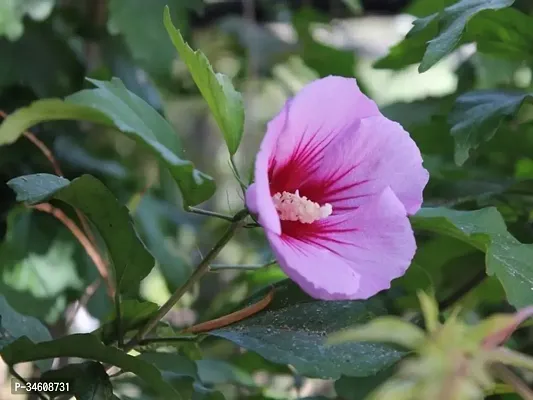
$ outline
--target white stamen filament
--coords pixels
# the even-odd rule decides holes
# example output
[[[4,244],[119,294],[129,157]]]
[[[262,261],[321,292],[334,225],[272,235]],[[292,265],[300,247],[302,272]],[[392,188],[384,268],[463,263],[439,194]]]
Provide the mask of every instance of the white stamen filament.
[[[301,197],[298,190],[294,194],[289,192],[277,193],[273,196],[273,201],[281,220],[298,221],[302,223],[309,224],[321,219],[325,218],[332,214],[332,206],[328,203],[322,206],[317,203],[310,200],[306,196]]]

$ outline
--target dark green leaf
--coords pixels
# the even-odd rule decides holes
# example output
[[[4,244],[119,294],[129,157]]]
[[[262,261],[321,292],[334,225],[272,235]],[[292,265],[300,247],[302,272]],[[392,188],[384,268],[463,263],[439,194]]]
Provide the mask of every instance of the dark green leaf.
[[[428,70],[462,43],[476,41],[480,46],[495,47],[506,48],[515,47],[515,43],[509,47],[509,35],[501,30],[501,26],[493,22],[498,20],[500,14],[505,13],[510,10],[501,10],[513,4],[514,0],[462,0],[450,6],[443,8],[450,1],[444,0],[444,5],[441,1],[432,3],[429,8],[421,7],[415,12],[425,17],[418,19],[413,23],[413,27],[404,40],[391,48],[389,54],[375,63],[376,68],[400,69],[421,61],[418,71],[423,72]],[[474,32],[469,31],[472,24]],[[427,11],[434,12],[428,15]]]
[[[208,105],[223,135],[229,151],[232,155],[237,151],[244,131],[244,113],[243,100],[241,94],[235,90],[229,78],[223,74],[215,73],[209,62],[203,53],[198,50],[194,52],[191,48],[184,40],[179,30],[174,27],[168,7],[165,7],[164,23],[168,33],[182,60],[187,66],[197,86]]]
[[[33,317],[20,314],[15,311],[7,302],[4,296],[0,295],[0,355],[3,355],[3,351],[8,349],[10,345],[18,339],[24,337],[36,343],[50,341],[52,338],[47,328],[37,319]],[[42,372],[48,369],[52,366],[52,360],[39,362],[38,364]]]
[[[439,34],[433,39],[428,42],[427,48],[419,68],[419,72],[425,72],[444,57],[452,52],[460,42],[464,31],[469,20],[476,14],[485,10],[496,10],[511,6],[515,0],[462,0],[457,3],[448,7],[434,17],[439,22]]]
[[[184,201],[184,205],[195,205],[209,199],[215,191],[215,185],[212,178],[196,170],[191,162],[182,159],[178,156],[182,151],[178,137],[168,122],[156,111],[140,98],[127,90],[119,79],[114,79],[109,82],[91,80],[97,87],[96,89],[84,90],[70,96],[64,101],[56,99],[47,99],[34,102],[29,107],[20,109],[6,118],[0,126],[0,145],[14,142],[25,130],[38,123],[55,120],[83,120],[113,126],[139,143],[145,146],[161,160],[170,171],[180,188]]]
[[[457,164],[461,165],[468,159],[470,150],[478,147],[482,142],[490,140],[496,132],[505,118],[511,117],[517,113],[521,106],[526,100],[531,101],[533,98],[532,94],[521,92],[481,90],[479,91],[469,92],[459,96],[453,109],[449,117],[449,122],[452,126],[451,132],[455,139],[455,159]]]
[[[108,375],[103,365],[97,362],[85,362],[78,364],[72,364],[57,370],[49,371],[42,376],[40,380],[53,382],[68,381],[70,388],[70,392],[75,395],[77,400],[113,400],[117,399],[113,393],[113,388]]]
[[[88,360],[98,361],[107,364],[115,365],[125,371],[133,373],[141,378],[160,394],[169,399],[181,399],[180,394],[170,385],[166,383],[158,369],[140,358],[131,356],[114,347],[105,346],[92,334],[74,334],[59,339],[37,344],[32,343],[27,338],[22,338],[13,343],[1,353],[4,361],[10,364],[61,357],[75,357]]]
[[[508,232],[504,220],[495,208],[487,208],[475,211],[458,211],[442,208],[427,208],[419,211],[412,219],[414,229],[429,231],[452,237],[465,242],[486,253],[486,267],[488,275],[495,275],[500,281],[506,293],[508,301],[517,308],[524,307],[533,303],[533,265],[531,261],[533,257],[533,245],[521,244]]]
[[[127,332],[138,327],[149,319],[159,308],[157,304],[151,302],[126,299],[121,302],[121,326],[123,333]],[[114,310],[110,316],[108,316],[106,320],[99,330],[101,337],[103,343],[107,344],[112,342],[116,337],[116,330],[117,326],[115,318],[116,318],[116,311]]]
[[[392,367],[382,371],[375,375],[362,378],[356,377],[348,377],[344,376],[335,382],[335,390],[338,396],[346,400],[361,400],[365,399],[378,387],[392,376],[394,372],[394,368]]]
[[[65,310],[67,303],[66,293],[69,289],[82,290],[83,283],[78,272],[76,262],[79,246],[70,233],[60,224],[55,220],[41,213],[32,213],[28,210],[14,209],[7,217],[8,228],[5,240],[0,246],[0,291],[14,308],[20,313],[37,317],[51,324],[56,322]]]
[[[230,383],[248,387],[255,387],[256,385],[250,374],[239,368],[227,362],[218,360],[202,359],[196,361],[198,372],[200,379],[205,385],[215,385],[219,384]]]
[[[212,335],[225,338],[240,346],[258,353],[268,360],[278,363],[291,364],[303,375],[322,378],[338,378],[342,374],[353,376],[367,376],[372,375],[398,361],[405,354],[386,345],[371,343],[349,343],[333,346],[325,346],[326,335],[347,327],[368,322],[378,316],[386,314],[386,310],[380,299],[376,298],[366,301],[316,301],[305,294],[293,282],[286,280],[275,286],[275,296],[266,311],[227,327],[209,332]],[[264,297],[269,288],[255,297]]]
[[[175,51],[161,22],[161,18],[165,6],[169,5],[173,13],[172,17],[178,21],[178,26],[185,26],[187,22],[187,11],[186,2],[179,0],[152,0],[148,2],[141,0],[110,0],[109,5],[109,19],[108,26],[112,33],[121,33],[134,59],[156,79],[166,85],[171,78],[172,64],[176,57]]]
[[[55,96],[63,96],[78,90],[83,82],[84,67],[70,45],[54,28],[53,23],[36,23],[26,19],[24,35],[14,42],[0,37],[0,53],[2,57],[0,64],[0,93],[5,87],[22,84],[28,87],[40,98]],[[2,15],[3,21],[9,21]]]
[[[85,175],[72,181],[69,185],[63,186],[64,179],[50,174],[36,174],[13,179],[7,183],[17,194],[17,198],[32,204],[40,202],[48,198],[58,199],[82,211],[97,228],[108,249],[114,270],[116,289],[121,292],[126,292],[136,289],[142,279],[148,275],[154,265],[155,261],[138,237],[126,207],[118,203],[114,195],[97,179],[89,175]],[[42,190],[48,186],[49,189],[48,195],[44,196]]]

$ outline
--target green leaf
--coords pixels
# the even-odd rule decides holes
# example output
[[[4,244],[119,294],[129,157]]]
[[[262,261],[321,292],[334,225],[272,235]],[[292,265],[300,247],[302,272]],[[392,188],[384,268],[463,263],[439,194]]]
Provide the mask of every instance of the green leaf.
[[[164,380],[160,372],[154,366],[138,357],[133,357],[114,347],[105,346],[93,334],[74,334],[42,343],[35,344],[24,338],[17,340],[2,352],[3,360],[9,364],[64,357],[75,357],[88,360],[98,361],[102,363],[114,365],[127,372],[132,372],[143,380],[166,399],[181,399],[180,394]]]
[[[77,400],[113,400],[118,399],[113,392],[113,387],[106,371],[102,364],[95,362],[85,362],[78,364],[72,364],[57,370],[49,371],[42,375],[41,381],[54,382],[65,381],[69,382],[69,388],[71,393],[75,395]]]
[[[194,165],[189,161],[184,160],[179,157],[182,151],[179,139],[169,123],[155,110],[139,97],[128,91],[119,79],[115,78],[109,82],[90,80],[97,88],[80,91],[68,97],[63,101],[56,99],[48,99],[36,101],[29,106],[18,110],[3,121],[0,127],[0,145],[13,143],[27,129],[38,123],[55,120],[83,120],[114,127],[150,150],[170,171],[174,179],[178,184],[186,206],[196,205],[209,199],[215,191],[215,185],[212,178],[194,169]]]
[[[37,319],[33,317],[24,315],[18,313],[9,305],[4,296],[0,295],[0,355],[4,356],[3,352],[7,350],[11,344],[24,337],[36,343],[50,341],[52,338],[47,328]],[[37,363],[42,372],[48,369],[52,366],[52,360]]]
[[[349,328],[333,334],[328,338],[328,343],[335,344],[360,341],[369,342],[394,343],[411,350],[419,347],[425,341],[425,334],[422,329],[411,323],[404,321],[400,317],[384,316],[373,320],[366,324],[355,328]]]
[[[225,338],[244,348],[256,352],[268,360],[276,363],[293,365],[299,373],[306,376],[324,378],[338,378],[342,374],[353,376],[367,376],[372,375],[398,361],[404,353],[385,345],[370,343],[347,343],[335,346],[326,346],[325,341],[327,334],[358,324],[363,324],[378,316],[386,314],[386,310],[378,297],[365,301],[317,301],[304,294],[295,283],[286,280],[275,285],[275,293],[273,301],[264,312],[224,328],[209,332],[210,335]],[[268,288],[251,299],[250,303],[254,302],[266,295]]]
[[[58,99],[45,99],[34,102],[29,106],[18,110],[6,118],[0,126],[0,145],[7,145],[16,141],[22,134],[26,130],[35,125],[45,121],[60,120],[82,120],[112,126],[111,120],[97,110],[90,108],[68,103]]]
[[[28,210],[15,208],[7,217],[8,228],[5,240],[0,246],[0,291],[15,308],[20,313],[37,317],[51,324],[55,323],[65,310],[67,303],[67,290],[83,290],[84,285],[77,268],[76,256],[83,253],[78,243],[66,229],[54,219],[41,213],[33,213]]]
[[[430,231],[443,235],[450,236],[467,243],[486,253],[486,267],[488,275],[495,275],[500,281],[506,293],[508,301],[517,308],[521,308],[533,303],[533,263],[533,246],[520,243],[509,233],[502,217],[496,209],[491,207],[475,211],[458,211],[442,208],[422,208],[412,219],[413,227],[417,230]]]
[[[38,98],[62,96],[72,93],[80,88],[83,83],[83,75],[85,68],[65,36],[59,33],[51,21],[37,23],[26,19],[24,35],[14,42],[7,39],[0,38],[0,54],[2,54],[2,61],[0,65],[0,90],[13,86],[23,85],[33,91]],[[25,104],[29,101],[33,100],[34,96],[29,99],[24,99],[22,103],[8,95],[10,107]],[[25,0],[21,0],[10,4],[29,2]],[[0,10],[0,21],[4,16]],[[33,68],[36,64],[40,68]],[[1,4],[7,4],[4,0]],[[2,29],[0,22],[0,32]]]
[[[451,132],[455,139],[455,160],[458,165],[462,165],[468,159],[470,150],[478,147],[482,142],[490,140],[495,134],[505,118],[511,117],[517,113],[524,102],[533,100],[533,95],[525,92],[507,91],[480,90],[463,94],[457,98],[456,103],[449,117],[449,123],[452,125]]]
[[[166,5],[170,6],[179,26],[187,25],[187,3],[180,0],[152,0],[148,2],[141,0],[110,0],[109,5],[109,16],[108,27],[110,32],[122,34],[127,45],[134,59],[152,76],[162,84],[168,84],[172,74],[172,64],[176,57],[175,51],[161,22],[161,16]]]
[[[393,375],[395,369],[392,367],[378,373],[376,375],[363,378],[353,377],[348,377],[344,376],[335,382],[335,390],[338,396],[346,400],[360,400],[367,399],[370,394]]]
[[[241,94],[235,90],[229,78],[223,74],[215,73],[206,56],[198,50],[194,51],[184,40],[179,30],[174,27],[171,17],[169,8],[166,6],[164,14],[164,24],[170,37],[182,60],[187,66],[199,90],[206,101],[223,135],[229,151],[232,155],[237,151],[244,131],[244,113],[243,100]]]
[[[502,25],[496,22],[502,20],[502,14],[508,15],[511,10],[503,9],[513,4],[514,0],[462,0],[445,8],[443,7],[451,2],[447,0],[441,0],[433,2],[426,2],[421,6],[413,8],[415,14],[424,16],[414,21],[412,29],[401,42],[391,48],[388,55],[376,62],[373,66],[380,68],[400,69],[421,61],[419,72],[425,72],[461,44],[474,41],[478,43],[480,48],[503,49],[516,53],[516,42],[521,35],[509,33],[517,28],[511,24],[507,24],[511,29],[502,29]],[[504,20],[518,19],[515,14],[513,19],[505,16]],[[526,51],[520,52],[527,55]],[[522,22],[519,26],[525,26]]]
[[[149,319],[159,308],[157,304],[146,301],[140,301],[132,299],[126,299],[121,302],[121,328],[124,333],[139,327]],[[105,322],[98,330],[101,335],[102,343],[109,344],[116,339],[116,330],[117,326],[115,318],[116,318],[116,310],[113,310],[112,314],[108,316]]]
[[[442,12],[432,18],[438,20],[439,26],[439,32],[437,36],[428,42],[428,45],[419,68],[420,73],[427,71],[440,60],[454,50],[460,42],[464,31],[469,20],[476,14],[485,10],[496,10],[509,7],[514,3],[514,0],[462,0],[457,3],[444,9]]]
[[[50,14],[54,6],[55,0],[19,0],[17,1],[4,1],[0,2],[0,37],[5,35],[9,40],[16,40],[23,34],[24,30],[23,19],[26,14],[34,20],[41,21],[47,18]]]
[[[107,247],[113,268],[117,291],[124,293],[136,289],[141,281],[153,268],[155,261],[138,237],[126,207],[120,204],[112,193],[97,179],[89,175],[83,175],[64,187],[65,179],[49,174],[35,174],[12,179],[7,183],[17,194],[17,200],[35,204],[51,198],[60,200],[82,211],[97,228]],[[44,196],[43,191],[46,187],[50,188],[48,194]]]
[[[196,361],[199,377],[202,382],[207,385],[213,385],[229,383],[247,387],[255,387],[257,386],[252,377],[252,376],[245,371],[227,362],[209,359],[202,359]]]

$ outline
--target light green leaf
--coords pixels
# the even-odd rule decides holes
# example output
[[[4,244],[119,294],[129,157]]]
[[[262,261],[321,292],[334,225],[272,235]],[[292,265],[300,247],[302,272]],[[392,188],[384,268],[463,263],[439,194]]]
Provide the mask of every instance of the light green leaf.
[[[3,360],[9,364],[64,357],[75,357],[88,360],[92,360],[116,366],[127,372],[132,372],[150,385],[153,390],[168,399],[181,399],[180,394],[164,380],[160,372],[154,366],[138,357],[133,357],[114,347],[106,346],[99,341],[96,336],[89,334],[75,334],[46,342],[35,344],[25,338],[21,338],[2,351]]]
[[[478,147],[482,142],[490,140],[495,134],[505,118],[512,117],[517,113],[524,102],[533,100],[533,95],[529,93],[513,91],[506,91],[480,90],[463,94],[457,98],[456,103],[448,119],[450,124],[452,125],[451,132],[455,139],[455,160],[458,165],[461,165],[468,159],[470,150]]]
[[[128,91],[119,79],[115,78],[109,82],[90,80],[98,88],[83,90],[68,97],[63,101],[56,99],[48,99],[36,101],[28,107],[20,109],[6,118],[0,126],[0,145],[14,142],[25,130],[38,123],[56,120],[83,120],[114,127],[144,146],[163,162],[170,171],[174,180],[178,183],[184,202],[184,206],[190,206],[198,204],[210,198],[216,189],[212,178],[194,169],[194,165],[189,161],[184,160],[179,157],[183,152],[178,137],[168,122],[155,110],[139,97]]]
[[[170,37],[182,60],[187,66],[197,86],[208,105],[223,135],[230,153],[232,155],[237,151],[243,134],[244,126],[244,113],[243,100],[241,94],[235,90],[229,78],[223,74],[215,73],[212,67],[204,54],[198,50],[194,51],[184,40],[179,30],[174,27],[171,17],[169,8],[166,6],[164,16],[164,24]]]
[[[415,230],[431,231],[443,235],[450,236],[465,242],[486,253],[486,267],[488,275],[495,275],[502,284],[507,296],[508,301],[517,308],[521,308],[533,304],[533,249],[533,245],[523,244],[519,242],[508,232],[505,222],[496,208],[487,208],[475,211],[459,211],[442,208],[423,208],[411,220]]]
[[[112,120],[97,110],[91,108],[65,102],[58,99],[45,99],[34,102],[27,107],[18,110],[7,117],[0,126],[0,145],[7,145],[16,141],[22,134],[26,130],[33,126],[42,122],[56,120],[82,120],[112,126]]]
[[[266,359],[276,363],[293,365],[299,373],[306,376],[324,378],[338,378],[342,374],[352,376],[370,376],[393,364],[403,357],[404,353],[385,345],[374,343],[348,343],[332,346],[326,345],[325,340],[329,334],[357,324],[363,324],[386,313],[381,300],[375,297],[366,301],[318,301],[309,297],[293,282],[285,280],[275,285],[274,298],[266,310],[254,316],[226,327],[209,332],[210,335],[225,338],[246,349],[256,352]],[[267,294],[269,287],[250,299],[247,303],[253,303]]]
[[[17,200],[35,204],[51,198],[60,200],[82,211],[97,228],[108,249],[113,270],[117,291],[124,293],[136,289],[140,282],[153,268],[155,261],[138,237],[126,207],[118,203],[114,195],[97,179],[89,175],[85,175],[72,181],[66,187],[64,183],[65,179],[49,174],[35,174],[12,179],[7,183],[17,194]],[[48,186],[49,190],[47,196],[43,195],[43,190]]]
[[[355,328],[349,328],[333,334],[328,337],[328,344],[336,344],[350,342],[371,342],[392,343],[400,345],[408,349],[416,349],[425,341],[425,334],[422,329],[411,323],[404,321],[398,317],[388,316],[384,316],[373,320],[366,324]]]

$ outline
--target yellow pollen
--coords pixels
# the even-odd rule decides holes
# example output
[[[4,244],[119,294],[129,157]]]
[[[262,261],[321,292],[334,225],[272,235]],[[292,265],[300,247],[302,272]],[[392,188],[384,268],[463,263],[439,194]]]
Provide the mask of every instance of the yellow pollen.
[[[281,220],[298,221],[302,223],[309,224],[321,219],[325,218],[332,214],[332,206],[328,203],[322,206],[310,200],[306,196],[301,197],[298,190],[294,194],[289,192],[277,193],[273,196],[273,201]]]

